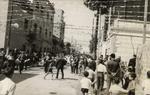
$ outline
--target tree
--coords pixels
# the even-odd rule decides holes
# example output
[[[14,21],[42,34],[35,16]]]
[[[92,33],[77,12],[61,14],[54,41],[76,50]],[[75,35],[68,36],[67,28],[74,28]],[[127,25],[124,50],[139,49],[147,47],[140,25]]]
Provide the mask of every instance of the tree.
[[[71,43],[69,42],[67,42],[65,46],[66,48],[66,54],[70,54],[71,50]]]

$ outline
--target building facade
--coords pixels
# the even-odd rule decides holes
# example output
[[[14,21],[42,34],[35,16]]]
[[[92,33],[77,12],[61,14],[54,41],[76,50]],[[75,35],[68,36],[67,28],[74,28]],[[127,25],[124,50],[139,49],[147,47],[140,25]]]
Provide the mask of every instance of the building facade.
[[[8,10],[9,12],[7,19],[6,36],[10,36],[5,38],[5,47],[10,47],[10,49],[14,49],[15,48],[23,50],[32,51],[52,51],[52,45],[53,45],[52,41],[53,27],[53,23],[55,10],[53,4],[50,3],[49,0],[33,0],[33,2],[31,2],[28,0],[9,0],[11,1],[9,4]],[[9,38],[8,41],[6,38]]]
[[[52,40],[53,34],[53,30],[54,16],[55,10],[53,6],[49,1],[50,0],[34,0],[33,3],[33,23],[32,32],[36,34],[36,41],[33,43],[37,46],[34,46],[35,48],[40,50],[41,51],[52,51],[52,47],[53,45]]]
[[[53,51],[57,51],[61,52],[63,50],[64,42],[65,27],[64,16],[64,11],[61,9],[56,9],[55,12],[54,19],[54,23],[53,34],[54,40],[58,40],[56,41],[53,41],[54,46],[53,47]],[[55,43],[57,42],[58,44]]]
[[[100,51],[99,52],[103,55],[110,55],[111,53],[115,53],[118,57],[121,56],[123,61],[124,61],[128,62],[131,57],[132,59],[133,54],[137,54],[137,52],[140,47],[143,43],[142,44],[143,38],[143,22],[141,21],[133,20],[129,20],[117,19],[113,22],[115,23],[111,26],[110,34],[109,32],[108,37],[106,41],[103,40],[101,43],[101,46],[99,47]],[[147,23],[147,32],[146,41],[149,42],[150,40],[150,23]],[[104,33],[103,31],[102,34]]]

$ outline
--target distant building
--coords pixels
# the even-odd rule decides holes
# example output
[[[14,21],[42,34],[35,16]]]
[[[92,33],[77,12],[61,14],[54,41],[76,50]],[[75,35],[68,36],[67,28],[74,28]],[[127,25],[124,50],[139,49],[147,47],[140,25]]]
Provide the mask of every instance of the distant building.
[[[55,10],[54,21],[53,36],[55,40],[56,40],[57,37],[57,40],[58,44],[54,43],[57,42],[55,41],[53,42],[54,46],[53,47],[53,51],[62,51],[63,49],[64,40],[65,28],[64,15],[64,11],[60,9],[57,9]]]

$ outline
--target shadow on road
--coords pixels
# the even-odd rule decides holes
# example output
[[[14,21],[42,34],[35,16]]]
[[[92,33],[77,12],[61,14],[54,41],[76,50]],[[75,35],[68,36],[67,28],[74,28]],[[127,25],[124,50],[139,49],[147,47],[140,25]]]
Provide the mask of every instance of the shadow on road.
[[[79,79],[73,78],[64,78],[64,80],[77,80]]]
[[[20,75],[19,73],[15,73],[12,79],[15,83],[18,83],[30,78],[31,78],[38,75],[39,74],[34,74],[24,73]]]

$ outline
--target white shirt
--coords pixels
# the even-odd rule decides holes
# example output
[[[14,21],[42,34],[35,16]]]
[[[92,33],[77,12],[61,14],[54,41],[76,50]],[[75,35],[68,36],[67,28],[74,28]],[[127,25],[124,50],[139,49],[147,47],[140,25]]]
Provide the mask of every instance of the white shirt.
[[[144,89],[144,95],[149,94],[150,94],[150,79],[147,79],[143,81],[142,86]]]
[[[85,77],[83,77],[80,82],[81,86],[81,88],[90,89],[92,83],[91,80]]]
[[[112,84],[109,90],[109,91],[111,94],[109,95],[120,95],[122,93],[129,93],[127,92],[129,91],[125,90],[118,85],[116,84]]]
[[[16,88],[16,84],[10,79],[8,78],[6,78],[1,81],[0,82],[0,95],[14,95],[14,92]]]
[[[97,67],[97,72],[107,72],[106,67],[105,65],[101,64],[100,63]]]
[[[95,72],[92,70],[90,69],[86,71],[90,74],[89,75],[88,78],[91,79],[93,79],[95,75]]]

